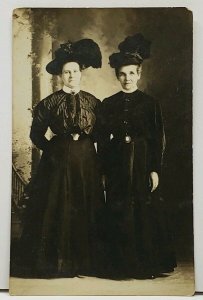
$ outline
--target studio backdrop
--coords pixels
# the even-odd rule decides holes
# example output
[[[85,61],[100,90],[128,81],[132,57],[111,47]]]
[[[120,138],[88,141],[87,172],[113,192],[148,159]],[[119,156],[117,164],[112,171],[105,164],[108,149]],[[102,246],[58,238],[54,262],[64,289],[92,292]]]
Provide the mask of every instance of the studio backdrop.
[[[59,8],[23,8],[14,10],[13,17],[13,152],[12,177],[12,253],[15,258],[15,251],[18,251],[18,242],[21,236],[23,223],[22,219],[23,209],[20,205],[27,185],[36,173],[41,155],[41,151],[34,146],[29,137],[32,120],[33,109],[41,100],[62,87],[60,76],[52,76],[46,72],[46,65],[54,56],[55,51],[60,45],[69,41],[74,42],[84,38],[93,39],[100,47],[102,54],[102,69],[86,69],[82,78],[81,88],[101,100],[114,94],[120,90],[120,85],[115,76],[115,71],[109,65],[109,55],[118,51],[118,44],[128,36],[141,32],[151,43],[151,58],[143,62],[142,75],[139,83],[139,89],[157,99],[161,104],[166,137],[166,147],[163,159],[161,190],[161,195],[165,202],[170,215],[178,266],[184,266],[175,276],[181,281],[184,277],[188,278],[188,288],[184,285],[180,294],[186,294],[192,292],[193,278],[193,222],[192,177],[192,45],[192,13],[185,8]],[[144,288],[138,291],[125,288],[126,294],[167,294],[174,293],[168,290],[160,292],[158,286],[146,292]],[[23,293],[16,282],[17,278],[12,278],[11,285],[12,293],[17,294]],[[45,135],[49,140],[53,134],[49,129]],[[27,293],[38,294],[44,292],[36,287],[36,293],[27,291]],[[110,294],[116,294],[116,290],[110,289]],[[95,293],[100,294],[102,290],[98,291],[93,289]],[[82,291],[78,294],[90,294]],[[53,293],[46,290],[45,294]],[[65,294],[70,294],[66,289]]]

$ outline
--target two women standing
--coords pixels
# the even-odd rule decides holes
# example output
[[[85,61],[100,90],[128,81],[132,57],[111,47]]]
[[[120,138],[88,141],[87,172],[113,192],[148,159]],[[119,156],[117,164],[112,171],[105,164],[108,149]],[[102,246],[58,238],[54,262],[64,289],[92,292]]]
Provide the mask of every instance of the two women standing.
[[[161,273],[172,271],[175,266],[175,261],[171,247],[162,203],[158,192],[162,156],[164,148],[164,132],[160,104],[137,88],[137,82],[141,75],[141,62],[150,55],[150,43],[140,34],[128,38],[118,46],[120,51],[110,56],[110,64],[115,70],[122,87],[122,91],[106,99],[102,103],[92,95],[80,90],[81,71],[90,66],[96,68],[101,67],[101,55],[98,45],[88,38],[77,42],[63,44],[55,53],[55,59],[47,65],[47,71],[52,74],[60,75],[64,84],[63,88],[39,102],[35,110],[30,136],[34,144],[43,151],[36,178],[32,184],[23,234],[21,239],[27,250],[27,263],[36,266],[36,275],[71,277],[79,275],[89,275],[111,277],[153,278]],[[44,136],[49,126],[55,136],[49,142]],[[104,200],[102,185],[102,174],[105,178],[106,202]],[[98,142],[98,153],[93,145]],[[105,264],[104,268],[100,265]]]

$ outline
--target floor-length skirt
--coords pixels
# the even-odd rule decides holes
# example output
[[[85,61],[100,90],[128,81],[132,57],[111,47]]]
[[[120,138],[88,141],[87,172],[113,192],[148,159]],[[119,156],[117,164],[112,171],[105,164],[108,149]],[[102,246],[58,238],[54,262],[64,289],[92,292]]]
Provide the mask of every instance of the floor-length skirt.
[[[123,141],[112,139],[109,149],[106,167],[106,187],[107,191],[106,208],[106,213],[107,217],[106,224],[107,228],[106,241],[107,257],[109,261],[108,268],[110,276],[121,278],[131,277],[138,278],[149,278],[160,275],[160,273],[171,272],[176,265],[176,261],[174,252],[173,235],[169,220],[169,215],[166,204],[160,194],[159,188],[151,194],[149,184],[149,174],[147,171],[147,142],[142,138],[138,138],[127,145]]]
[[[25,216],[23,233],[20,242],[20,247],[23,252],[23,257],[21,257],[21,268],[26,271],[27,276],[46,277],[52,276],[73,277],[79,275],[95,275],[99,274],[101,265],[101,256],[103,252],[101,237],[104,199],[98,160],[93,141],[85,135],[80,137],[78,141],[74,141],[71,136],[55,136],[49,143],[49,147],[42,155],[37,174],[30,184],[30,196],[27,205]]]

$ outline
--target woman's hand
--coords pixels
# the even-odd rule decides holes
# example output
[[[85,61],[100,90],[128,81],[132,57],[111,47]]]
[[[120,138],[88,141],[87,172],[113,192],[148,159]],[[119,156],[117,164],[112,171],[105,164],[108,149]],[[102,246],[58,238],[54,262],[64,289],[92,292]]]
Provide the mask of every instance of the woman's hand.
[[[150,179],[149,177],[150,184],[151,192],[155,191],[158,186],[159,182],[159,177],[157,173],[158,172],[151,172],[150,175]]]

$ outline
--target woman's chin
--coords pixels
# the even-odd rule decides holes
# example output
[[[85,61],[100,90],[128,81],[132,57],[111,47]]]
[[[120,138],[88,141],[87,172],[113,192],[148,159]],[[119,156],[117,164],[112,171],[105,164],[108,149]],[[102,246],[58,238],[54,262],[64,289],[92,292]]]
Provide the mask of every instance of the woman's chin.
[[[75,89],[79,88],[80,85],[78,84],[73,84],[66,86],[71,89]]]
[[[133,86],[133,88],[131,85],[127,85],[123,87],[124,90],[128,92],[129,92],[133,91],[137,88]]]

